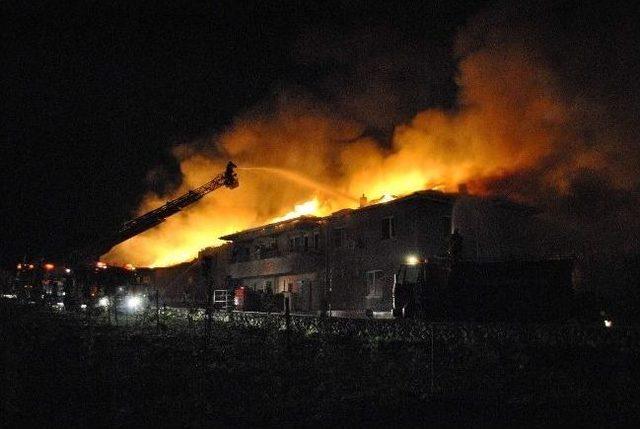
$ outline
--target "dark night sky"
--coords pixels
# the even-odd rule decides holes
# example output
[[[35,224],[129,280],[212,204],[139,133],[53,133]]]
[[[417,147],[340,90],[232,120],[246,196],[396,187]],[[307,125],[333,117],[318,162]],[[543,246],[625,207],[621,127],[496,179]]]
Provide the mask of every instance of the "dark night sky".
[[[477,7],[463,2],[436,2],[413,6],[382,6],[372,9],[369,2],[252,2],[179,2],[107,2],[82,2],[72,8],[59,2],[3,2],[3,73],[5,86],[2,155],[3,181],[7,189],[2,201],[2,264],[11,264],[22,256],[59,258],[79,243],[128,219],[148,186],[144,178],[150,169],[161,164],[170,170],[177,168],[168,151],[171,145],[223,129],[238,114],[283,87],[302,87],[322,98],[324,89],[316,84],[341,64],[299,61],[291,52],[306,44],[308,35],[356,32],[369,29],[402,28],[402,36],[440,54],[439,62],[445,61],[456,30]],[[423,103],[445,103],[453,98],[453,76],[449,70],[438,95]]]
[[[433,106],[450,106],[455,101],[455,57],[452,53],[456,32],[488,2],[455,1],[395,2],[373,7],[373,1],[321,2],[164,2],[102,1],[79,2],[72,7],[57,1],[2,1],[2,62],[3,100],[1,160],[3,191],[1,207],[0,264],[10,265],[23,257],[63,258],[66,252],[127,220],[149,186],[146,173],[159,166],[175,176],[178,167],[168,151],[176,144],[221,131],[238,115],[285,88],[301,88],[321,100],[334,97],[336,92],[354,85],[353,63],[336,60],[342,50],[350,52],[343,39],[368,48],[359,61],[369,61],[368,56],[387,58],[390,51],[401,52],[392,62],[418,53],[429,61],[408,69],[403,78],[409,90],[404,95],[407,102],[394,113],[393,122],[411,117],[416,111]],[[392,130],[387,122],[370,120],[371,133],[384,136]],[[338,87],[326,83],[336,76],[347,77]],[[344,112],[364,121],[356,112]]]

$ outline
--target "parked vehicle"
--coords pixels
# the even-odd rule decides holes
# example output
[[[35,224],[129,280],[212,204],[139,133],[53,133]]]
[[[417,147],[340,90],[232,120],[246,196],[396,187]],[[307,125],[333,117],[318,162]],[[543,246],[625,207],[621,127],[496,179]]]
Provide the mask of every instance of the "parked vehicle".
[[[441,261],[414,261],[401,266],[395,278],[393,289],[393,316],[402,318],[417,317],[433,320],[532,321],[542,321],[566,319],[572,316],[571,307],[572,285],[571,281],[572,263],[567,260],[513,261],[479,263],[475,262],[459,262],[451,265],[446,259]]]

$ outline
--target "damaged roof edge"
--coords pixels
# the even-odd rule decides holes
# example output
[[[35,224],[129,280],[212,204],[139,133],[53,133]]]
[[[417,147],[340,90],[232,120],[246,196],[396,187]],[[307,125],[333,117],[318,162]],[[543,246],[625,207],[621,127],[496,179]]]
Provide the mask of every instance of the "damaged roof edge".
[[[364,211],[404,202],[417,198],[430,200],[437,203],[452,204],[454,200],[458,197],[458,194],[429,190],[415,192],[384,203],[377,203],[354,209],[348,208],[339,210],[324,217],[310,216],[303,216],[270,224],[260,226],[219,237],[221,240],[230,241],[239,241],[245,239],[250,239],[259,235],[266,235],[278,233],[299,226],[314,226],[323,221],[328,219],[346,215],[350,213]]]
[[[302,216],[295,218],[240,231],[220,237],[220,239],[230,242],[253,239],[258,236],[262,236],[280,233],[295,227],[313,227],[323,222],[334,219],[354,213],[358,213],[383,207],[407,202],[415,199],[428,200],[438,204],[447,204],[452,205],[461,199],[483,201],[488,202],[497,206],[519,212],[526,215],[532,215],[539,212],[536,208],[499,197],[486,197],[470,195],[465,193],[447,193],[440,191],[428,190],[414,192],[387,202],[371,204],[360,208],[345,208],[323,217],[313,216]]]
[[[302,216],[295,218],[286,220],[275,223],[260,226],[219,237],[221,240],[230,241],[236,241],[244,239],[249,239],[257,235],[265,235],[274,234],[299,226],[314,226],[322,220],[322,217],[310,216]]]

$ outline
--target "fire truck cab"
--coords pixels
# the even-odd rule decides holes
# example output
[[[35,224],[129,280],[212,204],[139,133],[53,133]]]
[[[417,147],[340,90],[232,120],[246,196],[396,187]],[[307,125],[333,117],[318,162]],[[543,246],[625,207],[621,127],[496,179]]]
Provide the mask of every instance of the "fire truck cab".
[[[416,262],[402,264],[397,273],[394,280],[392,295],[393,317],[406,318],[419,316],[430,317],[441,316],[444,310],[446,296],[445,292],[450,272],[448,268],[443,265],[424,261],[414,261]]]
[[[419,317],[431,320],[518,321],[544,321],[559,320],[572,316],[569,310],[572,294],[572,276],[573,264],[567,260],[562,260],[475,262],[468,261],[451,264],[446,261],[429,261],[425,260],[401,265],[395,279],[393,289],[393,315],[400,318]]]

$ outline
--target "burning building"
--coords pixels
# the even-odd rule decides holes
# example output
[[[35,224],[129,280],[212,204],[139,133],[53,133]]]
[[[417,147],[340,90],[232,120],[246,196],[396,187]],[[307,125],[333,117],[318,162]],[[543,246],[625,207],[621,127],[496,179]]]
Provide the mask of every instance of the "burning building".
[[[530,227],[535,221],[534,211],[529,208],[502,200],[477,198],[464,194],[430,191],[420,191],[398,198],[367,203],[363,200],[360,208],[341,210],[324,217],[304,216],[238,232],[220,237],[231,244],[201,252],[200,259],[209,259],[210,276],[218,288],[244,287],[263,294],[291,293],[292,311],[316,312],[326,309],[356,314],[368,311],[388,311],[391,307],[393,280],[399,266],[411,257],[423,259],[445,257],[452,231],[458,231],[462,238],[462,257],[468,260],[505,260],[531,258],[534,243],[529,236]]]

